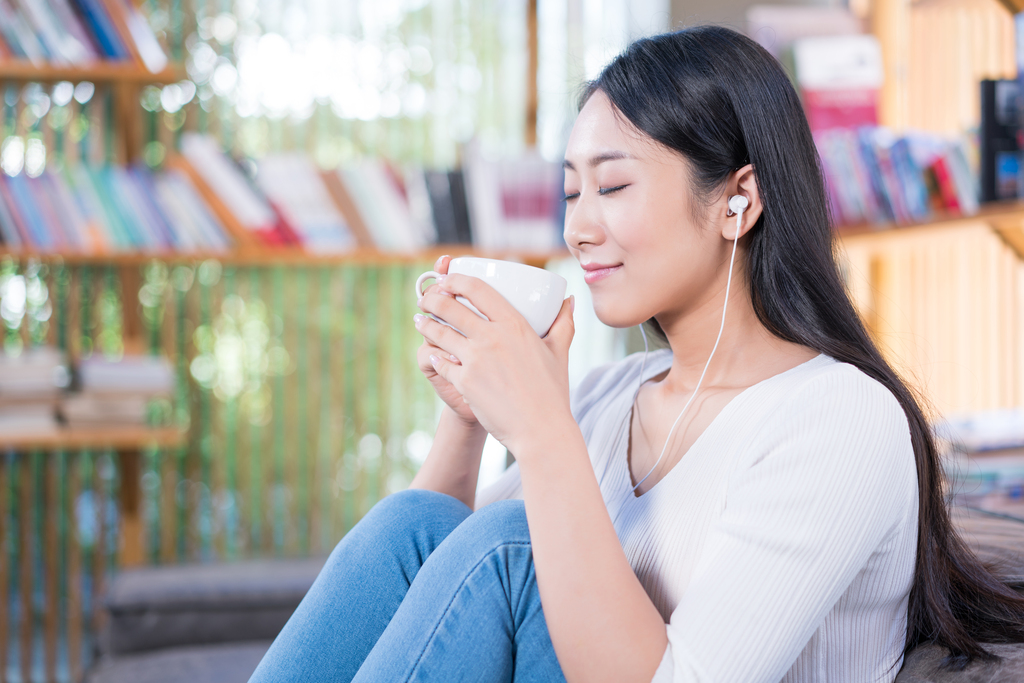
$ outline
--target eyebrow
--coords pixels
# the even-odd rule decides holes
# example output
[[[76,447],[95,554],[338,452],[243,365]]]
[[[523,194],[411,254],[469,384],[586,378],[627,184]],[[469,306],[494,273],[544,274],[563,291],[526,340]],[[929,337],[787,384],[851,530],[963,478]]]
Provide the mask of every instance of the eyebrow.
[[[589,159],[588,164],[592,168],[597,166],[606,161],[625,159],[635,159],[633,156],[621,151],[612,151],[599,154]],[[576,171],[575,167],[568,159],[564,159],[562,164],[564,168]]]

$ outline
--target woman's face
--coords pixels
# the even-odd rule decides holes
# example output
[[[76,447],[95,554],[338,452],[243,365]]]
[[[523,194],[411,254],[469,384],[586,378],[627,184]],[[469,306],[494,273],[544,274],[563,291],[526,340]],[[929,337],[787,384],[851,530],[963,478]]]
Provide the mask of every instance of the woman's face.
[[[577,118],[566,149],[564,190],[567,198],[564,237],[574,256],[581,262],[593,299],[595,311],[601,321],[613,327],[629,327],[655,316],[664,325],[710,301],[724,284],[730,243],[723,238],[721,232],[698,225],[694,218],[689,169],[684,157],[636,130],[625,118],[618,114],[605,94],[600,89],[591,96]]]

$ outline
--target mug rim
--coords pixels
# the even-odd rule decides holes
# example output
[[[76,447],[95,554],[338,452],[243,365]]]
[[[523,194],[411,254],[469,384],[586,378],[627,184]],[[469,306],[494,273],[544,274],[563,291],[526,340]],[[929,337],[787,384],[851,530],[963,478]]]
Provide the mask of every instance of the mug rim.
[[[451,265],[454,261],[468,260],[473,261],[479,261],[499,263],[511,266],[520,267],[537,271],[563,279],[566,279],[559,274],[547,269],[516,261],[487,257],[466,255],[462,256],[452,257],[449,263],[449,273]]]

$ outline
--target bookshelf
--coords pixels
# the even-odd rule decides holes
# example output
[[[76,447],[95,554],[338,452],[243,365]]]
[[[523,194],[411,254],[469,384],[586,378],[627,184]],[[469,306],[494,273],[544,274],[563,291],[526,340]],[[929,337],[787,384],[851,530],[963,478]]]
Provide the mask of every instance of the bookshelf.
[[[924,399],[935,417],[973,411],[1016,407],[1024,403],[1024,202],[985,205],[975,216],[946,216],[914,225],[854,226],[838,230],[844,273],[854,303],[884,355]]]
[[[172,83],[187,78],[186,70],[180,65],[174,65],[155,73],[131,62],[102,61],[88,66],[39,65],[23,60],[0,60],[0,82],[29,82],[52,83],[63,81],[103,83],[139,85]]]
[[[186,434],[177,428],[148,428],[144,427],[118,426],[119,427],[75,428],[62,428],[52,432],[25,434],[0,434],[0,448],[19,452],[38,451],[54,452],[104,449],[137,451],[146,448],[156,448],[167,449],[180,447],[185,444]]]

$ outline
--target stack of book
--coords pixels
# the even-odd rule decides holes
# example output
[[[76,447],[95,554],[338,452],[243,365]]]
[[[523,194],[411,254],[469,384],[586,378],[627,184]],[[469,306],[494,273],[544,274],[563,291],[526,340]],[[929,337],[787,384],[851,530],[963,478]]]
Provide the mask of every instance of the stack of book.
[[[130,60],[155,73],[167,68],[167,56],[146,19],[131,0],[0,0],[0,59],[26,59],[35,64],[51,63],[84,66],[100,60]]]
[[[971,215],[977,211],[979,198],[976,176],[969,164],[970,150],[964,140],[949,140],[921,133],[898,136],[883,127],[864,127],[857,129],[833,128],[816,133],[815,137],[825,174],[834,216],[838,224],[849,224],[894,222],[903,224],[928,220],[937,213],[947,215]]]
[[[46,171],[34,179],[23,173],[13,176],[0,175],[0,239],[6,248],[50,252],[100,253],[122,251],[225,251],[232,245],[223,226],[206,205],[188,176],[176,169],[154,172],[142,167],[92,166],[77,163],[60,172]]]
[[[62,354],[54,347],[41,347],[24,351],[18,355],[0,354],[0,436],[21,435],[53,432],[57,429],[56,410],[62,390],[69,385],[69,374]]]
[[[171,363],[164,357],[135,355],[115,360],[93,357],[80,362],[76,375],[77,391],[65,395],[60,405],[61,416],[70,427],[83,427],[141,426],[149,423],[149,408],[152,401],[171,398],[174,388],[174,372]]]

